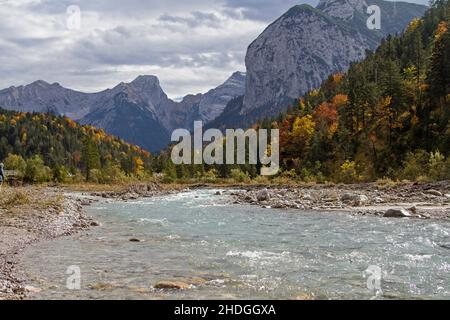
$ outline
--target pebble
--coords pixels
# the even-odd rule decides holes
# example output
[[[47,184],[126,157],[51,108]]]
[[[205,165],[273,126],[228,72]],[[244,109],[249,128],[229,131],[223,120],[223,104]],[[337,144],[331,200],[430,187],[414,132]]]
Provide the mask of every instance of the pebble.
[[[156,289],[171,290],[186,290],[190,288],[191,287],[189,284],[179,281],[161,281],[154,285],[155,290]]]
[[[439,191],[435,190],[431,189],[431,190],[426,191],[427,194],[439,197],[441,197],[444,195]]]

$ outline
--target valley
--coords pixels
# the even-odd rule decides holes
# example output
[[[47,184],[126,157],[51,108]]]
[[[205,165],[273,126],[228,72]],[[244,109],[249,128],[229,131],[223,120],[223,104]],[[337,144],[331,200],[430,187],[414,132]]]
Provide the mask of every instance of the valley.
[[[86,67],[120,63],[106,70],[130,70],[133,61],[123,61],[124,57],[133,57],[136,70],[147,70],[144,65],[157,62],[175,74],[164,74],[179,84],[205,76],[200,83],[210,83],[204,64],[208,63],[227,71],[240,69],[232,62],[240,51],[220,33],[234,23],[239,28],[265,26],[241,55],[245,60],[245,72],[235,71],[218,87],[174,99],[167,94],[157,75],[140,75],[99,92],[86,93],[41,80],[0,90],[0,300],[435,300],[448,300],[450,293],[448,250],[450,229],[450,0],[431,1],[429,7],[415,3],[378,0],[319,0],[316,7],[298,3],[268,24],[262,16],[249,18],[248,4],[221,3],[220,11],[162,13],[141,25],[134,21],[151,15],[153,11],[114,12],[129,15],[111,30],[98,28],[86,35],[82,29],[71,34],[72,55],[81,44]],[[34,42],[58,43],[58,37],[43,37],[0,39],[0,48],[12,52],[16,46],[33,46]],[[367,28],[368,6],[377,5],[382,13],[381,30]],[[212,309],[182,307],[174,312],[207,318]],[[111,15],[95,15],[97,7],[88,7],[88,23]],[[149,38],[160,46],[143,51]],[[0,61],[13,61],[14,54],[0,55]],[[114,45],[121,38],[127,55]],[[215,37],[199,37],[199,28]],[[193,52],[200,43],[204,53]],[[176,44],[167,40],[175,34]],[[59,26],[60,20],[46,20]],[[171,141],[172,134],[182,141]]]

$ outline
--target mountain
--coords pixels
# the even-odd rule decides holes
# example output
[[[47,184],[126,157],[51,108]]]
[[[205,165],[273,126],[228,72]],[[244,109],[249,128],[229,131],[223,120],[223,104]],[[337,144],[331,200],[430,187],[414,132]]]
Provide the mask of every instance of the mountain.
[[[172,102],[165,94],[162,90],[156,77],[150,76],[141,76],[129,84],[122,83],[111,90],[104,91],[104,94],[99,96],[102,100],[95,100],[90,112],[78,121],[83,124],[90,124],[96,127],[105,129],[107,133],[120,137],[128,142],[136,144],[147,150],[156,151],[164,148],[169,140],[169,136],[166,129],[157,117],[157,110],[164,107]]]
[[[29,112],[29,111],[48,112],[53,112],[67,115],[74,119],[79,119],[90,112],[90,99],[91,95],[64,88],[57,83],[50,84],[44,81],[40,80],[25,86],[11,87],[0,91],[0,104],[4,109]]]
[[[245,93],[245,81],[246,75],[242,72],[235,72],[221,85],[216,88],[211,90],[204,94],[190,95],[185,96],[179,103],[172,101],[163,107],[157,110],[157,116],[170,133],[177,128],[183,128],[192,129],[194,121],[199,120],[209,123],[221,114],[229,101]]]
[[[422,16],[426,9],[425,6],[408,3],[377,0],[322,0],[315,9],[307,4],[293,7],[268,27],[248,48],[246,56],[247,77],[246,82],[246,92],[240,109],[233,103],[235,118],[229,118],[230,111],[213,121],[220,126],[233,126],[233,123],[244,123],[248,125],[264,116],[274,116],[283,111],[296,99],[305,93],[317,87],[333,73],[346,71],[352,62],[363,60],[368,49],[373,50],[377,47],[383,38],[390,34],[401,32],[413,18]],[[381,30],[368,30],[366,22],[370,15],[366,13],[368,5],[378,5],[381,10]]]
[[[8,110],[22,111],[49,112],[59,115],[65,115],[83,124],[89,124],[104,129],[107,133],[115,135],[131,143],[136,144],[149,151],[156,152],[166,147],[170,141],[170,135],[173,130],[179,128],[192,128],[194,120],[201,120],[209,123],[222,113],[228,102],[234,98],[243,95],[245,91],[245,73],[236,72],[220,86],[204,94],[190,95],[183,98],[181,102],[176,102],[168,98],[163,90],[157,77],[153,76],[140,76],[129,83],[121,83],[114,88],[95,93],[84,93],[65,88],[56,83],[52,84],[40,80],[25,86],[11,87],[0,91],[0,106]]]

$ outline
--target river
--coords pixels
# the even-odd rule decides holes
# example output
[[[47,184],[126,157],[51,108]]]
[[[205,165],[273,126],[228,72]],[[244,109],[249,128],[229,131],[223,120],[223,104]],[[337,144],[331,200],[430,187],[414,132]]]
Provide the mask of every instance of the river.
[[[100,202],[86,210],[102,225],[81,234],[40,243],[26,250],[21,260],[21,266],[30,280],[29,285],[40,290],[29,297],[33,299],[292,299],[299,296],[313,296],[319,299],[450,299],[450,223],[441,221],[403,220],[373,217],[357,217],[344,213],[287,211],[230,204],[225,196],[215,196],[216,190],[198,190],[175,195],[125,202]],[[178,280],[194,284],[189,290],[177,291],[154,290],[151,285],[163,280]],[[69,290],[66,284],[72,267],[80,271],[80,290]],[[130,238],[138,238],[142,242],[130,242]]]

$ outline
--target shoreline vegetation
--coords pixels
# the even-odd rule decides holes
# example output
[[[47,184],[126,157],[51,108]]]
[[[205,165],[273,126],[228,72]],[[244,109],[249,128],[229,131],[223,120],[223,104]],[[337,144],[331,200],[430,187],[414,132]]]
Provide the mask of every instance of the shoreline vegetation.
[[[357,216],[372,216],[382,218],[434,219],[444,221],[450,221],[450,181],[432,183],[396,183],[390,182],[346,185],[288,184],[160,184],[152,182],[127,185],[100,185],[90,184],[53,186],[41,185],[28,186],[15,188],[7,187],[3,189],[0,205],[0,299],[26,299],[27,295],[39,289],[26,286],[26,278],[16,266],[22,250],[37,242],[74,234],[92,227],[99,227],[99,223],[86,215],[83,208],[99,201],[131,201],[146,197],[164,196],[197,189],[208,189],[215,190],[215,197],[230,204],[241,205],[252,205],[261,210],[267,208],[296,210],[300,214],[305,211],[345,213]]]

